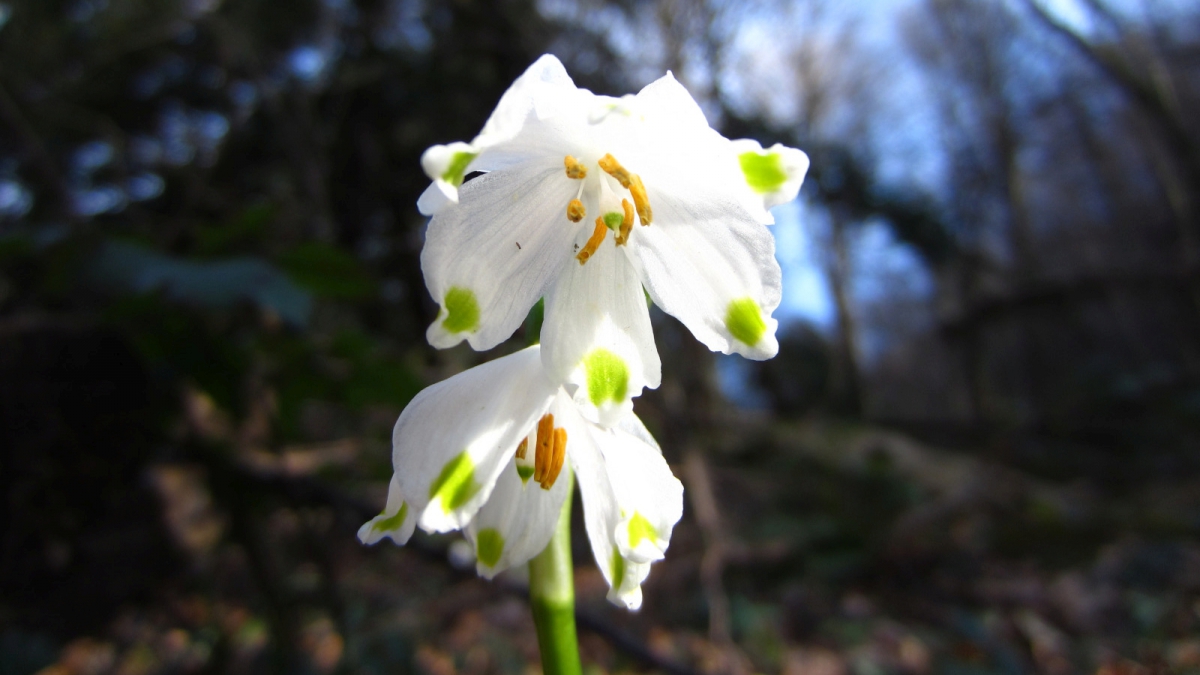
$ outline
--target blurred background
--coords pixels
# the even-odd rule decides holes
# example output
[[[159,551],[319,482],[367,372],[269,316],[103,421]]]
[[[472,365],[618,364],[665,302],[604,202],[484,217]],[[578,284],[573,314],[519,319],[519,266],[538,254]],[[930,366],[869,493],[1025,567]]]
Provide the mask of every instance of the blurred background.
[[[556,53],[581,86],[620,96],[672,69],[723,133],[804,148],[813,166],[799,201],[775,209],[785,285],[778,358],[761,364],[710,354],[671,318],[653,311],[664,383],[635,404],[688,492],[666,561],[654,566],[640,614],[609,607],[578,521],[575,540],[581,636],[587,673],[870,675],[885,673],[1200,673],[1200,7],[1183,0],[622,0],[293,0],[3,0],[0,20],[0,674],[301,673],[539,673],[536,642],[518,578],[484,583],[454,536],[417,536],[408,547],[358,545],[354,530],[382,507],[390,470],[390,427],[420,388],[528,343],[522,332],[489,354],[429,348],[423,334],[436,312],[417,263],[425,223],[414,203],[428,182],[417,161],[428,145],[472,138],[506,87],[541,53]]]

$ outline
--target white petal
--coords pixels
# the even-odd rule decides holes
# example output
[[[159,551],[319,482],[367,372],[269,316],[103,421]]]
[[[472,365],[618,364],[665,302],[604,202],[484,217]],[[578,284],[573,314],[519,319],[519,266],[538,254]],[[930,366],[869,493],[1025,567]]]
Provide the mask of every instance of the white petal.
[[[647,187],[655,216],[652,226],[636,228],[630,241],[645,287],[655,303],[685,324],[697,339],[715,351],[740,354],[753,359],[772,358],[779,351],[775,334],[778,322],[770,316],[781,300],[781,270],[774,256],[774,240],[767,228],[741,207],[741,198],[727,189],[698,180],[690,186],[679,186],[671,193]]]
[[[573,94],[577,89],[560,61],[552,55],[546,54],[533,63],[509,88],[502,97],[474,143],[477,147],[484,148],[510,139],[518,133],[531,112],[542,118],[553,113],[555,102]]]
[[[583,503],[585,524],[594,558],[610,589],[608,596],[609,601],[632,610],[639,609],[642,599],[641,584],[649,574],[651,564],[635,562],[622,555],[615,538],[616,529],[621,520],[617,500],[605,466],[604,457],[595,442],[592,434],[600,428],[591,425],[578,416],[563,412],[556,415],[556,423],[561,418],[568,433],[568,457],[575,472]]]
[[[703,130],[709,130],[710,126],[702,110],[687,90],[676,80],[670,71],[646,86],[634,97],[633,105],[649,122],[673,124],[680,134],[693,133]]]
[[[473,161],[472,168],[483,171],[494,171],[537,160],[546,160],[557,163],[559,170],[563,171],[563,158],[569,154],[579,157],[595,146],[597,137],[602,139],[604,130],[587,125],[583,112],[590,105],[587,101],[595,96],[585,90],[579,90],[559,103],[565,109],[562,113],[543,118],[531,111],[522,127],[511,139],[485,147],[478,158]]]
[[[382,513],[360,527],[357,535],[362,544],[373,545],[386,537],[392,539],[395,544],[404,545],[409,539],[414,531],[417,519],[415,509],[410,508],[404,498],[395,473],[390,481],[386,505]]]
[[[737,157],[745,178],[754,191],[761,195],[766,208],[791,201],[797,196],[809,167],[809,158],[803,151],[777,143],[765,151],[758,142],[750,139],[740,139],[732,142],[732,148]]]
[[[469,168],[480,152],[475,146],[460,142],[455,142],[448,145],[434,145],[425,150],[421,158],[422,169],[434,181],[422,194],[418,200],[418,210],[425,215],[432,215],[449,205],[457,202],[457,190]]]
[[[427,332],[428,341],[437,348],[451,347],[466,338],[475,350],[488,350],[510,336],[525,318],[532,305],[542,297],[567,263],[574,264],[572,245],[577,226],[566,219],[566,207],[579,186],[565,176],[561,158],[550,162],[533,162],[483,175],[465,184],[460,192],[460,205],[435,214],[428,227],[421,263],[428,290],[442,308]]]
[[[393,463],[399,487],[410,506],[419,514],[418,523],[424,530],[442,532],[462,528],[489,497],[500,471],[508,465],[519,441],[548,407],[557,389],[545,380],[540,363],[540,351],[536,346],[467,370],[420,392],[404,410],[393,431]]]
[[[622,418],[614,428],[619,430],[634,437],[652,448],[660,454],[662,453],[661,449],[658,443],[637,415],[631,414]]]
[[[566,468],[549,490],[545,490],[535,481],[524,481],[519,477],[516,464],[510,460],[500,473],[490,497],[466,528],[466,533],[476,550],[478,574],[489,579],[508,568],[526,563],[542,551],[549,542],[555,529],[564,500],[569,497],[567,488],[570,483],[565,474]],[[534,452],[531,447],[526,453]]]
[[[562,64],[553,55],[544,55],[528,68],[510,87],[501,98],[479,135],[469,144],[461,142],[432,146],[423,153],[421,160],[424,171],[434,181],[418,200],[418,210],[425,215],[434,215],[447,206],[458,202],[458,188],[468,170],[484,170],[476,158],[483,149],[512,139],[521,129],[527,118],[550,115],[562,101],[571,100],[577,90]]]
[[[629,122],[612,115],[612,124],[618,125],[616,133],[620,150],[612,150],[630,170],[640,174],[650,191],[685,192],[697,185],[711,185],[728,198],[732,198],[759,223],[774,224],[773,216],[764,208],[762,195],[751,189],[747,184],[733,143],[709,127],[702,110],[683,86],[669,73],[640,91],[630,105],[636,113]]]
[[[445,181],[438,179],[431,183],[420,196],[417,203],[418,210],[421,214],[429,216],[434,215],[444,208],[458,203],[458,189]]]
[[[447,171],[451,169],[457,159],[461,160],[464,155],[474,156],[478,154],[478,150],[470,144],[459,142],[454,142],[447,145],[435,145],[428,148],[424,151],[420,159],[422,167],[428,177],[433,180],[443,179]]]
[[[632,410],[632,398],[638,396],[645,387],[656,388],[660,383],[660,364],[643,289],[637,272],[622,250],[614,245],[615,235],[610,232],[596,253],[583,266],[572,260],[546,297],[545,317],[542,328],[543,360],[551,380],[564,382],[587,418],[607,426],[615,423]]]
[[[593,436],[604,457],[606,469],[616,498],[620,519],[615,530],[616,542],[622,554],[636,563],[647,563],[664,558],[672,529],[682,516],[683,504],[683,486],[672,473],[657,447],[649,445],[634,435],[614,429],[609,431],[594,431]]]

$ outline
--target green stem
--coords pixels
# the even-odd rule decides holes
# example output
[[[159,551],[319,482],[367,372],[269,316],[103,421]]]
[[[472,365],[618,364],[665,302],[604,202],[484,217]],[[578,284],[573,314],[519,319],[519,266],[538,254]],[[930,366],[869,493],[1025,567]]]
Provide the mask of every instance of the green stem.
[[[542,661],[544,675],[581,675],[581,668],[574,615],[574,584],[571,552],[570,519],[573,488],[573,476],[568,466],[564,468],[563,475],[558,479],[567,481],[567,497],[561,510],[555,532],[546,548],[529,563],[530,597]]]

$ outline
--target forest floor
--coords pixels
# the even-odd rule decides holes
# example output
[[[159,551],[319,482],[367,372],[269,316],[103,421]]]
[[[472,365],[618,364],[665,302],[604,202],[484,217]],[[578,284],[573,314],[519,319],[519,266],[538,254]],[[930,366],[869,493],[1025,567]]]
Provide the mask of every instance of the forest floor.
[[[820,421],[770,424],[751,416],[701,452],[670,458],[687,488],[685,516],[675,530],[666,560],[654,566],[639,613],[620,611],[604,600],[606,585],[590,559],[576,505],[575,551],[581,644],[586,673],[648,672],[813,675],[904,673],[1200,673],[1200,546],[1195,537],[1200,511],[1200,479],[1181,476],[1118,490],[1036,477],[962,449],[937,448],[885,429]],[[354,440],[286,449],[278,453],[244,452],[228,466],[187,461],[154,464],[141,480],[163,506],[145,519],[165,524],[173,552],[168,571],[154,576],[135,600],[112,603],[92,620],[58,632],[22,627],[18,616],[0,617],[0,675],[137,675],[155,673],[424,673],[430,675],[539,672],[536,638],[518,572],[489,583],[473,576],[473,562],[457,536],[417,536],[408,547],[358,545],[356,526],[382,504],[384,484],[362,479],[356,467],[386,459],[387,445]],[[122,535],[94,532],[91,549],[122,546]],[[258,488],[279,498],[247,505],[235,495]]]

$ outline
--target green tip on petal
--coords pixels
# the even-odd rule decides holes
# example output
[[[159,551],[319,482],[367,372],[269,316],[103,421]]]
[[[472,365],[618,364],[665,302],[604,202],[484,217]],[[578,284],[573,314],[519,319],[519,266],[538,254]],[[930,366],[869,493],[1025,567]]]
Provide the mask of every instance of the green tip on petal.
[[[523,483],[527,483],[530,478],[535,473],[535,469],[533,466],[517,465],[516,469],[519,477]]]
[[[752,151],[739,154],[739,162],[748,185],[755,191],[761,194],[772,192],[780,189],[788,179],[788,175],[782,163],[782,157],[777,153],[762,154]]]
[[[611,583],[612,587],[618,589],[621,587],[625,574],[625,561],[618,549],[614,548],[610,567],[611,579]]]
[[[475,480],[475,466],[467,452],[464,451],[448,462],[430,488],[430,500],[440,496],[443,510],[448,513],[461,507],[475,495],[481,487]]]
[[[625,399],[628,386],[629,374],[628,365],[616,354],[601,347],[590,352],[584,359],[584,367],[586,372],[588,395],[593,405],[599,406],[608,400],[618,404]]]
[[[453,156],[446,170],[441,176],[442,180],[456,187],[461,186],[467,166],[479,154],[467,152],[457,152]]]
[[[496,529],[490,528],[479,531],[476,538],[477,548],[477,559],[488,567],[494,567],[500,559],[504,546],[504,539]]]
[[[611,212],[604,214],[603,219],[604,223],[610,230],[617,231],[623,221],[623,214],[615,212]]]
[[[480,312],[478,303],[475,295],[471,290],[460,287],[451,287],[445,296],[443,304],[448,314],[441,324],[450,333],[459,333],[476,329],[479,324]]]
[[[380,519],[373,525],[372,529],[378,532],[387,532],[399,529],[402,525],[405,519],[408,508],[407,502],[402,502],[401,506],[398,512],[393,516],[384,518],[384,514],[380,514]]]
[[[757,345],[766,331],[766,325],[758,305],[753,299],[749,297],[731,301],[726,311],[725,324],[726,328],[733,337],[751,347]]]
[[[635,513],[628,523],[629,544],[631,548],[636,548],[644,540],[649,540],[653,541],[657,539],[657,533],[655,529],[645,517],[639,513]]]

